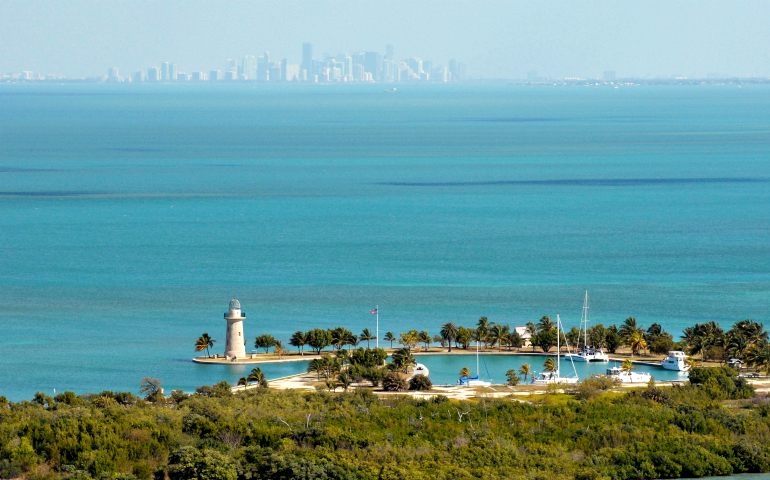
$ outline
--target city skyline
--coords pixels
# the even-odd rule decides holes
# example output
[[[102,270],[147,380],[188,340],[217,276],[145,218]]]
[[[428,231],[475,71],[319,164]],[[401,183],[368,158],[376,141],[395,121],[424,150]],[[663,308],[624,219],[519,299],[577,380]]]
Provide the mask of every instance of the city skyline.
[[[652,0],[643,4],[592,1],[507,2],[494,0],[446,5],[432,0],[417,3],[398,1],[275,2],[212,4],[200,2],[124,2],[112,0],[61,3],[49,0],[7,1],[0,3],[0,74],[34,71],[79,78],[103,76],[108,68],[116,65],[123,74],[161,65],[165,61],[175,62],[183,72],[223,70],[222,61],[270,51],[271,58],[301,64],[303,41],[312,41],[317,58],[342,52],[383,51],[385,44],[395,45],[399,60],[418,56],[445,65],[452,57],[467,64],[468,79],[525,79],[535,70],[541,78],[602,78],[604,71],[617,71],[617,78],[704,77],[767,77],[770,73],[770,31],[762,19],[770,16],[770,3],[753,0],[739,3],[716,0],[671,2]]]

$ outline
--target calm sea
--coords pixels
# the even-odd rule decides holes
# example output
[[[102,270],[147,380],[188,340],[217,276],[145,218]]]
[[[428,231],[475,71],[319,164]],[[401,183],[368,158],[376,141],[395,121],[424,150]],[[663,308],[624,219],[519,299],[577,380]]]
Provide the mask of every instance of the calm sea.
[[[192,365],[194,340],[207,331],[218,341],[214,351],[223,352],[224,313],[232,296],[240,300],[247,315],[246,336],[269,333],[284,340],[295,330],[342,325],[356,332],[376,326],[369,310],[379,304],[381,331],[437,330],[447,320],[470,326],[481,316],[512,326],[559,313],[566,326],[578,325],[585,290],[591,295],[591,321],[608,325],[633,315],[645,327],[656,321],[674,333],[695,322],[715,320],[726,326],[748,317],[770,325],[770,89],[765,87],[541,87],[442,85],[401,86],[387,94],[382,86],[19,86],[0,87],[0,325],[3,337],[0,359],[0,393],[16,401],[42,391],[137,390],[142,376],[160,377],[167,390],[238,379],[244,368]],[[299,366],[265,367],[270,377],[293,373]]]

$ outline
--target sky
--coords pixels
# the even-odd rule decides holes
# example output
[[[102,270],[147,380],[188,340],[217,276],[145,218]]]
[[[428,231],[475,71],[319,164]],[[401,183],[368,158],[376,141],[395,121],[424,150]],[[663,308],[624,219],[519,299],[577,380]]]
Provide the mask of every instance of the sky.
[[[290,63],[301,63],[302,42],[313,42],[316,58],[331,52],[384,51],[386,43],[394,45],[396,58],[419,57],[441,65],[453,58],[466,63],[469,76],[479,78],[523,78],[532,70],[545,77],[600,78],[605,70],[615,70],[618,77],[654,78],[675,76],[704,77],[711,73],[735,76],[770,76],[770,0],[665,0],[475,1],[287,0],[273,1],[67,0],[0,0],[0,75],[28,70],[78,77],[103,75],[114,65],[123,75],[168,61],[177,63],[180,72],[205,71],[224,68],[225,60],[269,51],[271,59],[288,58]]]

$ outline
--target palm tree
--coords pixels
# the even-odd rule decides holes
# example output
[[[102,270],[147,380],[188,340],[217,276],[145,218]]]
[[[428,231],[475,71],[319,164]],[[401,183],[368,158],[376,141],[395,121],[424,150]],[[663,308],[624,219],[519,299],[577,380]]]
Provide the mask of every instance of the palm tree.
[[[291,337],[289,341],[289,344],[298,348],[302,356],[304,355],[304,347],[308,342],[308,336],[304,332],[300,331],[296,331]]]
[[[401,348],[394,353],[392,357],[392,362],[398,369],[402,369],[404,373],[408,373],[408,367],[411,365],[415,365],[416,361],[412,354],[411,350],[407,348]]]
[[[246,386],[248,385],[248,381],[246,377],[241,377],[238,381],[238,386]]]
[[[384,340],[387,341],[389,341],[391,345],[391,350],[393,347],[393,342],[396,341],[397,338],[395,336],[393,332],[387,332],[384,336]]]
[[[520,368],[518,372],[524,376],[525,383],[525,385],[527,381],[527,377],[531,375],[531,369],[530,365],[525,363]]]
[[[463,368],[459,372],[461,377],[470,377],[470,369],[469,371],[468,367],[461,367]]]
[[[549,331],[556,328],[555,323],[551,320],[549,316],[543,316],[539,321],[537,325],[537,332],[544,331]]]
[[[549,357],[543,364],[545,373],[546,372],[550,372],[553,376],[554,373],[558,373],[558,368],[556,364],[553,359]]]
[[[633,365],[630,359],[627,359],[622,362],[621,368],[621,372],[626,372],[630,376],[631,374],[631,370],[637,368],[633,366]]]
[[[347,391],[349,386],[353,383],[353,379],[350,374],[346,372],[342,372],[337,376],[339,386],[341,386],[345,392],[346,391]]]
[[[257,368],[252,369],[250,373],[247,378],[246,377],[247,382],[255,382],[261,385],[265,380],[265,375],[258,366]]]
[[[432,337],[432,341],[433,343],[437,343],[441,345],[441,347],[446,347],[447,345],[447,340],[439,334],[437,334]]]
[[[727,342],[726,348],[729,353],[736,358],[741,359],[746,351],[752,346],[751,342],[743,333],[740,332],[729,335]]]
[[[199,351],[206,350],[206,357],[209,358],[209,348],[213,347],[215,340],[210,337],[208,333],[204,333],[196,342],[196,352]]]
[[[693,357],[689,356],[685,359],[685,361],[684,362],[686,366],[687,371],[688,370],[695,366],[696,362],[696,361]]]
[[[630,347],[632,351],[632,357],[635,352],[638,354],[639,350],[648,347],[643,333],[636,331],[629,337],[628,342]]]
[[[484,346],[487,347],[487,339],[490,327],[490,323],[487,318],[488,317],[483,316],[478,320],[476,329],[477,335],[476,339],[484,342]]]
[[[449,345],[449,352],[451,352],[452,346],[452,342],[457,340],[458,334],[458,329],[455,323],[451,322],[446,322],[442,327],[440,331],[441,336],[446,339]]]
[[[284,355],[290,352],[284,348],[281,341],[276,340],[275,344],[274,345],[274,353],[279,356],[279,360],[281,359],[283,355]]]
[[[338,358],[342,363],[344,365],[346,361],[349,361],[351,354],[349,350],[346,350],[342,349],[338,351],[337,350],[336,356],[337,360]]]
[[[620,328],[619,331],[620,336],[626,341],[635,333],[641,330],[642,325],[637,325],[637,320],[633,317],[628,317]]]
[[[489,332],[489,341],[493,347],[496,343],[498,346],[498,350],[500,351],[503,344],[506,343],[507,335],[506,327],[502,325],[498,324],[493,324]]]
[[[428,351],[432,338],[427,330],[424,330],[419,332],[417,339],[420,343],[423,343],[425,347],[425,351]]]
[[[376,336],[367,328],[365,328],[359,336],[359,340],[362,341],[367,341],[367,348],[369,348],[370,343],[370,340],[376,339]],[[346,386],[345,389],[347,389]]]
[[[308,373],[316,373],[318,380],[320,380],[320,376],[323,371],[324,373],[324,364],[322,360],[317,358],[310,361],[307,369]]]

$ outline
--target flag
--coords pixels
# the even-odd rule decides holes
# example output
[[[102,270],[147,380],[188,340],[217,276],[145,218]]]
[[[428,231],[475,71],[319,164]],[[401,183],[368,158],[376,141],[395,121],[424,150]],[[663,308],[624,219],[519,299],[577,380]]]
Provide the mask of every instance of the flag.
[[[376,314],[378,313],[378,309],[373,309],[371,310],[370,311],[371,314]]]

